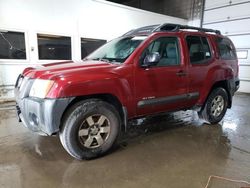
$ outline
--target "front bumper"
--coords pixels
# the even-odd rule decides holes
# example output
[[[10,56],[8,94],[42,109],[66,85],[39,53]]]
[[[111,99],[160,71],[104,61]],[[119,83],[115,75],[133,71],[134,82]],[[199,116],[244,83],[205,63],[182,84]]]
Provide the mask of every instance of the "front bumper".
[[[26,78],[20,87],[16,83],[15,92],[15,96],[17,105],[16,106],[19,119],[27,128],[34,132],[44,135],[51,135],[59,131],[59,129],[61,122],[62,116],[69,103],[75,98],[70,98],[48,99],[44,99],[29,97],[29,91],[32,85],[33,81],[34,80]]]

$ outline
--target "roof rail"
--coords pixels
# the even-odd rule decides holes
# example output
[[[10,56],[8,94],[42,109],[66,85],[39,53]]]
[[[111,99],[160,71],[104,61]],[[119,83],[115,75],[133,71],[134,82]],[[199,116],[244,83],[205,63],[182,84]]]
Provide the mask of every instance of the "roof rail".
[[[174,32],[179,31],[183,29],[196,30],[202,32],[209,32],[214,33],[220,35],[221,35],[221,32],[218,30],[209,29],[184,25],[169,23],[164,23],[166,24],[157,25],[153,25],[147,26],[132,30],[124,34],[123,36],[128,36],[132,35],[143,34],[148,35],[155,32],[165,31],[166,32]]]
[[[146,26],[139,28],[131,30],[124,34],[122,35],[125,36],[140,34],[148,34],[153,33],[153,31],[160,25],[149,25],[151,26]]]
[[[182,25],[169,23],[165,23],[165,24],[160,25],[153,30],[153,32],[162,31],[178,31],[182,29],[186,29],[195,30],[202,32],[209,32],[214,33],[219,35],[222,33],[218,30],[208,29],[204,28],[196,27],[186,25]]]

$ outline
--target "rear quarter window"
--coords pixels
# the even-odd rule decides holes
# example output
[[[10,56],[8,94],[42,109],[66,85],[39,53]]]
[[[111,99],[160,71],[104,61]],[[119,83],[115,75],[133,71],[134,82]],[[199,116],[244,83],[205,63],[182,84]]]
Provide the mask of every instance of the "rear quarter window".
[[[236,51],[232,43],[229,39],[225,38],[216,37],[218,38],[216,40],[219,51],[220,58],[226,60],[236,60],[237,58]]]

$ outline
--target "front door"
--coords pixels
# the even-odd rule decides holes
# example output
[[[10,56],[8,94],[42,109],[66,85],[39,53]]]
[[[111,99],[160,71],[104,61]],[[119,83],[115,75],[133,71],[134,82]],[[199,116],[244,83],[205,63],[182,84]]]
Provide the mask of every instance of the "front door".
[[[187,104],[187,96],[188,98],[187,89],[188,88],[187,81],[186,66],[181,57],[181,47],[179,38],[174,36],[169,37],[161,37],[157,38],[150,43],[144,50],[141,55],[135,73],[136,102],[137,110],[137,115],[142,115],[151,114],[157,112],[168,111],[185,108]],[[161,57],[158,63],[154,66],[148,67],[146,68],[141,66],[146,56],[151,53],[159,53],[160,57]]]

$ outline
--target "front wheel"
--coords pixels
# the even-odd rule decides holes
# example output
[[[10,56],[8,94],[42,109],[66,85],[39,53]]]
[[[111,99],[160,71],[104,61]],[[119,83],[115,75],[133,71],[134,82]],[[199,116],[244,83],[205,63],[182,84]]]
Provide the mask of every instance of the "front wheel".
[[[114,144],[117,138],[120,131],[120,127],[121,123],[119,114],[115,108],[111,105],[103,101],[95,99],[91,99],[89,100],[81,101],[72,106],[65,115],[63,125],[60,131],[60,139],[63,146],[70,155],[77,159],[89,159],[98,157],[106,153]]]
[[[213,90],[208,97],[208,98],[204,106],[200,112],[198,113],[199,115],[199,117],[212,124],[215,124],[221,121],[225,114],[227,110],[228,104],[228,95],[225,89],[223,88],[217,88]]]

